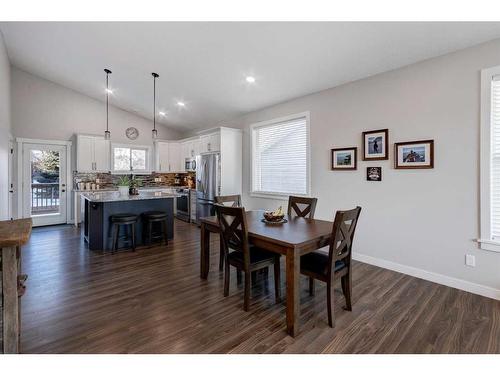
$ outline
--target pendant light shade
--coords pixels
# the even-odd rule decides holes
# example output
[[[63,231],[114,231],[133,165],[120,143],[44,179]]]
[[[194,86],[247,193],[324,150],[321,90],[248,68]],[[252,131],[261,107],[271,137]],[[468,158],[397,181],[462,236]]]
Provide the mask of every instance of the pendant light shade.
[[[104,134],[104,138],[108,140],[110,139],[109,122],[109,92],[110,94],[109,85],[109,76],[112,72],[108,69],[104,69],[104,70],[106,74],[106,129]]]
[[[159,76],[158,74],[153,72],[152,74],[153,78],[153,123],[152,138],[155,139],[159,136],[158,135],[156,128],[156,80]]]

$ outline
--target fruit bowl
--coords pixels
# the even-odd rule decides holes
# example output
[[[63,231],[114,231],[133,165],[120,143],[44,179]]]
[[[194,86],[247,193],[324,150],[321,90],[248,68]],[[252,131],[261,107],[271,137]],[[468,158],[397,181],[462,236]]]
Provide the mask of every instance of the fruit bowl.
[[[272,212],[264,212],[264,214],[263,215],[265,220],[271,222],[278,222],[283,220],[284,216],[284,214],[276,215]]]

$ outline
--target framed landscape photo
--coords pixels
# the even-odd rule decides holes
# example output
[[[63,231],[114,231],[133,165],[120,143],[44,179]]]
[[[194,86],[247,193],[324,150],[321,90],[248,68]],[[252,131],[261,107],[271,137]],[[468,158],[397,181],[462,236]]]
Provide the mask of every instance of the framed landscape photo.
[[[357,170],[357,147],[352,147],[350,148],[341,148],[331,149],[331,170]]]
[[[395,169],[425,169],[434,168],[434,140],[423,140],[421,141],[417,141],[394,143],[395,160]]]
[[[367,131],[362,133],[363,149],[363,161],[376,160],[388,160],[389,156],[388,137],[388,129],[379,129],[381,130]]]

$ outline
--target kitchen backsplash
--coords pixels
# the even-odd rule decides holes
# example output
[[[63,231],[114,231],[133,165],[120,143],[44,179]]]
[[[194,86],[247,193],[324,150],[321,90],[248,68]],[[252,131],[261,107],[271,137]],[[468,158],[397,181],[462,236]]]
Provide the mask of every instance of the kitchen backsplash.
[[[195,180],[195,173],[191,172],[185,173],[153,173],[146,175],[134,174],[135,177],[141,179],[143,187],[153,187],[176,186],[190,186],[194,188]],[[96,189],[108,189],[117,187],[117,183],[121,175],[106,173],[78,173],[74,172],[73,177],[73,188],[77,190],[90,190],[88,189],[80,189],[78,186],[78,182],[94,184]]]

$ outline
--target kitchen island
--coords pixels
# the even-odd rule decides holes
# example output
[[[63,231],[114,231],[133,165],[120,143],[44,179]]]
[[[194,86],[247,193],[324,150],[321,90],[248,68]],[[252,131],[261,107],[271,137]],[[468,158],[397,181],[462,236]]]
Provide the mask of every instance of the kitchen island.
[[[143,236],[143,226],[141,214],[148,211],[162,211],[167,213],[167,233],[168,239],[173,239],[174,200],[176,194],[157,191],[140,191],[139,195],[122,195],[118,192],[96,192],[82,193],[81,197],[82,201],[83,215],[83,233],[85,240],[88,244],[90,250],[108,250],[112,249],[112,227],[110,219],[112,215],[125,213],[138,215],[139,219],[136,225],[135,233],[136,237],[136,244],[139,246],[144,243]]]

